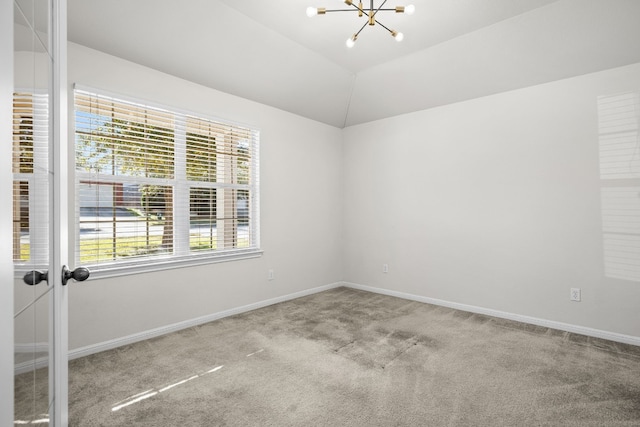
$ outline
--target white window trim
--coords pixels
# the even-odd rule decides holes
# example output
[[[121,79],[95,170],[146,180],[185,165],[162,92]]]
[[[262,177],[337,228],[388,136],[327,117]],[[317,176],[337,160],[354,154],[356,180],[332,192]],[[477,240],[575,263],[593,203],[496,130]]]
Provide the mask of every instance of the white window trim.
[[[152,263],[146,261],[142,264],[133,262],[130,263],[122,262],[107,265],[109,268],[91,269],[91,279],[100,279],[138,274],[148,273],[172,269],[198,266],[233,261],[243,260],[261,257],[264,251],[261,249],[240,249],[236,251],[226,251],[222,253],[214,255],[210,254],[191,254],[182,258],[176,256],[158,257],[154,258]]]
[[[260,225],[259,146],[253,150],[256,159],[251,162],[252,185],[256,191],[251,191],[251,206],[253,206],[250,229],[255,233],[255,247],[225,250],[220,252],[208,252],[196,253],[190,252],[188,243],[174,238],[174,253],[170,255],[162,255],[151,258],[93,265],[91,277],[96,279],[152,272],[170,269],[249,259],[261,257],[263,253],[260,240]],[[246,189],[246,185],[222,184],[183,180],[153,179],[159,185],[171,185],[174,189],[173,217],[174,221],[174,236],[189,231],[189,218],[188,209],[178,209],[182,202],[184,207],[189,205],[189,188],[193,186],[198,187],[206,187]],[[169,111],[179,117],[192,116],[250,129],[254,135],[253,141],[258,141],[259,129],[255,126],[177,108],[81,85],[74,83],[74,90],[94,93],[124,101]],[[182,131],[185,126],[178,126],[174,136],[176,142],[174,171],[175,175],[186,171],[186,145],[177,141],[186,141],[186,131]],[[74,225],[75,234],[74,255],[76,265],[80,265],[80,230],[78,226],[80,213],[78,197],[76,191]],[[75,170],[75,160],[71,171],[75,174],[75,188],[78,188],[80,181],[93,179],[92,174]],[[136,177],[109,176],[109,180],[116,182],[136,182]],[[75,146],[75,111],[70,130]],[[143,182],[149,182],[149,178],[145,178]]]

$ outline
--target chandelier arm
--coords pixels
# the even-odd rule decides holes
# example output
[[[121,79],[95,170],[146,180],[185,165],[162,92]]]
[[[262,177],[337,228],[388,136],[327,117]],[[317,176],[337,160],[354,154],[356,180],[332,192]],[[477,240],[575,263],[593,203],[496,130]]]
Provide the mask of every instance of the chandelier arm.
[[[376,23],[391,33],[393,33],[393,31],[377,20],[375,20]]]
[[[378,9],[374,10],[376,11],[374,12],[373,13],[374,18],[375,16],[381,9],[387,1],[388,0],[384,0],[378,8]]]
[[[360,5],[356,5],[352,3],[351,2],[351,7],[352,5],[355,9],[364,14],[368,17],[369,15],[365,10],[360,7]],[[351,9],[347,9],[348,11],[352,11]]]
[[[368,22],[368,20],[355,34],[354,36],[357,38],[357,37],[363,29],[367,26]]]
[[[353,9],[328,9],[324,11],[327,12],[353,12]],[[353,6],[357,9],[359,8],[357,6]],[[387,9],[390,10],[394,10],[392,9]]]
[[[326,13],[331,12],[351,12],[354,10],[352,9],[326,9],[325,11]],[[376,12],[381,11],[391,11],[395,12],[395,9],[391,8],[387,8],[383,9],[377,9]],[[361,9],[357,6],[353,5],[356,9],[361,11],[368,16],[368,11],[363,9]]]

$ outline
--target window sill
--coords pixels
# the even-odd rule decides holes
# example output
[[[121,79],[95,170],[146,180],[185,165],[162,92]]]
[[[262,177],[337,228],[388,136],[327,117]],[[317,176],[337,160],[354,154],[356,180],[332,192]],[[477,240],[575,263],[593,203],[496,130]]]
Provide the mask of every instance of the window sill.
[[[192,255],[178,258],[176,257],[171,257],[155,259],[153,261],[143,260],[121,263],[87,266],[91,272],[89,280],[102,279],[106,278],[139,274],[154,272],[165,270],[234,261],[256,258],[262,257],[263,251],[259,249],[247,249],[212,255],[208,254]],[[15,266],[14,270],[16,278],[21,278],[28,270],[25,266]]]
[[[140,262],[120,263],[105,265],[88,266],[91,272],[90,279],[99,279],[129,275],[147,273],[178,268],[182,268],[234,261],[256,258],[262,257],[263,251],[259,249],[250,249],[234,251],[215,255],[208,254],[194,255],[177,258],[176,257],[161,259],[157,259],[150,262]]]

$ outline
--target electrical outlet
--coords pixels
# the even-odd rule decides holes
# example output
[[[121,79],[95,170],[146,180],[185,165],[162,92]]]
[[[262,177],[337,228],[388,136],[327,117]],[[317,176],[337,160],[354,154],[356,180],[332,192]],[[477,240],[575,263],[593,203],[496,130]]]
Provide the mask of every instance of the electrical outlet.
[[[570,300],[580,302],[581,300],[581,289],[579,288],[571,288],[570,291]]]
[[[383,264],[383,268],[382,269],[383,273],[388,273],[389,270],[388,265],[389,264]]]
[[[268,280],[274,280],[275,278],[275,273],[273,269],[269,269],[268,272]]]

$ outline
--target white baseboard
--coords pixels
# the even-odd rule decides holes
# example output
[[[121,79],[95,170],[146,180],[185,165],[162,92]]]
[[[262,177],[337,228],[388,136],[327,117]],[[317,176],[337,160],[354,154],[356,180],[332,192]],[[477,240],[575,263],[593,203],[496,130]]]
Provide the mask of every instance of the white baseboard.
[[[34,370],[46,367],[48,366],[49,359],[47,355],[46,357],[42,357],[32,360],[16,364],[14,367],[14,375],[17,375],[33,371]]]
[[[420,302],[491,316],[535,325],[602,339],[638,346],[640,346],[640,337],[611,332],[559,322],[490,309],[442,300],[416,295],[395,291],[347,282],[341,284],[346,287],[400,298]]]
[[[223,318],[321,292],[343,286],[349,288],[355,289],[456,309],[560,330],[632,345],[640,346],[640,337],[621,334],[569,324],[469,305],[442,300],[348,282],[337,282],[331,284],[293,293],[200,317],[153,329],[108,341],[75,349],[69,351],[69,360],[78,358],[156,337]],[[38,359],[20,364],[15,366],[15,375],[37,368],[47,367],[48,357],[38,358]],[[16,350],[33,351],[33,344],[19,346]],[[42,345],[43,351],[48,351],[48,347],[44,343]]]
[[[46,342],[39,342],[37,343],[18,343],[14,344],[14,353],[48,353],[49,349],[49,344]]]
[[[49,344],[45,342],[40,342],[36,343],[18,343],[14,344],[14,352],[17,354],[26,354],[30,353],[35,354],[40,353],[44,353],[44,356],[18,363],[14,367],[14,375],[17,375],[48,366]]]
[[[239,314],[290,300],[310,295],[342,286],[344,285],[340,282],[322,286],[254,303],[181,322],[145,331],[127,336],[104,342],[75,349],[69,351],[69,360],[82,357],[152,338],[160,336],[234,315]]]

